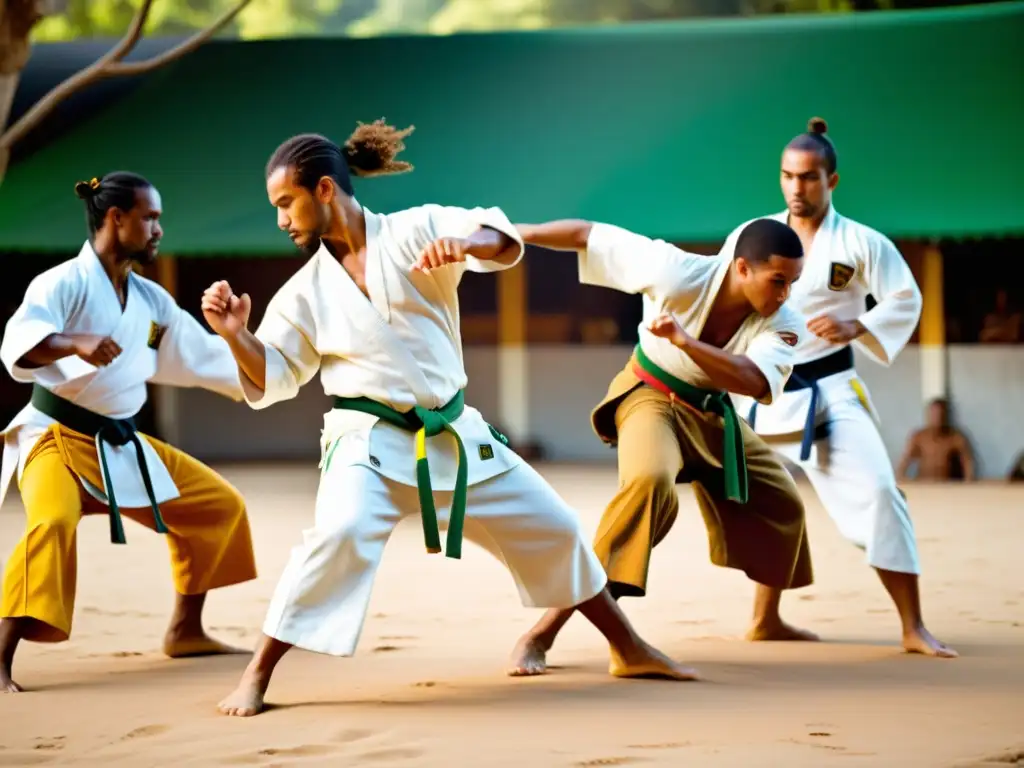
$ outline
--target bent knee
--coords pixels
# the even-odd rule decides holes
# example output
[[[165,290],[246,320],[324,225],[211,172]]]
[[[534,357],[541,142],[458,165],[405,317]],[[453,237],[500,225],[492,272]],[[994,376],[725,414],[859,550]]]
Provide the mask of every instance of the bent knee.
[[[27,529],[29,533],[38,535],[42,534],[53,533],[66,537],[73,535],[81,518],[81,510],[79,506],[53,504],[49,505],[34,505],[27,510],[28,524]]]
[[[631,490],[636,493],[662,498],[667,497],[676,498],[676,483],[677,477],[676,473],[665,470],[646,470],[631,474],[623,479],[623,487]]]

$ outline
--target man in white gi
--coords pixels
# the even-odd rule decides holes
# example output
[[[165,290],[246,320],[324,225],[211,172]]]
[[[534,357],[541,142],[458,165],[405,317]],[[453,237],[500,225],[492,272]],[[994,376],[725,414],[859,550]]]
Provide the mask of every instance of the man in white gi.
[[[283,143],[267,165],[267,192],[280,226],[300,248],[315,254],[274,296],[255,335],[246,329],[251,303],[223,282],[213,284],[203,295],[203,311],[210,325],[229,342],[240,367],[247,401],[257,410],[292,397],[320,370],[324,392],[334,397],[334,409],[326,415],[322,443],[322,474],[313,524],[294,551],[270,604],[261,642],[237,689],[219,705],[225,715],[248,716],[260,713],[275,665],[292,646],[335,656],[352,656],[360,635],[378,563],[393,527],[406,515],[421,514],[427,551],[440,553],[439,518],[447,518],[447,555],[459,558],[462,532],[508,565],[526,606],[577,606],[613,644],[610,673],[617,676],[657,675],[691,680],[693,671],[677,665],[639,639],[606,590],[606,575],[582,537],[577,516],[542,478],[505,445],[505,439],[464,403],[462,391],[467,381],[462,359],[457,288],[464,270],[493,271],[514,265],[522,256],[522,241],[500,209],[466,209],[428,205],[387,215],[372,214],[355,200],[350,178],[409,171],[410,165],[394,160],[407,134],[379,121],[359,127],[342,148],[322,136],[302,135]]]
[[[909,652],[945,657],[958,655],[929,632],[922,617],[918,585],[919,563],[912,521],[876,424],[876,416],[864,383],[855,374],[852,342],[882,365],[890,365],[912,336],[921,312],[921,295],[911,271],[892,241],[873,229],[840,215],[832,205],[832,193],[838,182],[836,150],[826,135],[826,122],[817,118],[783,150],[780,181],[788,209],[772,217],[789,224],[801,237],[807,258],[802,277],[795,285],[788,303],[805,317],[808,327],[796,351],[797,364],[783,395],[767,406],[747,401],[736,405],[760,435],[768,436],[775,449],[802,468],[843,536],[865,551],[867,562],[874,567],[896,606],[902,622],[904,648]],[[729,236],[721,253],[731,254],[742,226]],[[878,305],[865,312],[868,294],[875,298]]]
[[[225,480],[192,457],[135,429],[134,417],[146,401],[147,382],[209,389],[237,401],[243,398],[237,369],[227,344],[179,308],[163,287],[133,272],[133,265],[155,261],[162,232],[160,194],[145,178],[120,171],[75,186],[85,204],[89,237],[78,256],[36,276],[6,327],[0,352],[4,366],[15,380],[33,384],[32,400],[5,429],[0,501],[16,474],[27,515],[26,530],[5,568],[0,617],[0,693],[21,691],[10,675],[18,641],[62,642],[70,636],[76,589],[76,529],[82,514],[109,514],[112,541],[125,543],[122,514],[167,536],[177,597],[174,615],[164,640],[164,653],[176,657],[236,651],[206,636],[202,626],[202,611],[207,591],[253,579],[257,575],[244,499]]]

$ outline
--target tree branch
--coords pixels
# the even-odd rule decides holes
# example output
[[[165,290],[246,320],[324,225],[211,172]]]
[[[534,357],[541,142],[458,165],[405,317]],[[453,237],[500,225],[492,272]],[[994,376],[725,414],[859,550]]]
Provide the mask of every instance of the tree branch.
[[[210,25],[173,48],[146,61],[126,63],[122,62],[113,63],[108,66],[105,75],[110,76],[128,76],[146,73],[159,68],[193,51],[204,43],[234,19],[237,14],[248,5],[251,0],[240,0],[235,5]]]
[[[58,85],[42,98],[5,132],[0,137],[0,149],[8,149],[15,143],[22,138],[59,104],[69,96],[86,86],[107,76],[105,70],[113,63],[118,61],[130,52],[140,39],[143,27],[154,0],[144,0],[134,17],[128,31],[118,44],[95,62]]]
[[[233,7],[209,26],[170,50],[143,62],[123,63],[122,59],[133,49],[141,37],[153,0],[143,0],[128,31],[115,47],[95,62],[58,85],[41,99],[4,133],[0,135],[0,154],[7,150],[26,135],[63,101],[76,92],[95,82],[108,77],[142,74],[158,68],[196,49],[235,17],[252,0],[239,0]]]

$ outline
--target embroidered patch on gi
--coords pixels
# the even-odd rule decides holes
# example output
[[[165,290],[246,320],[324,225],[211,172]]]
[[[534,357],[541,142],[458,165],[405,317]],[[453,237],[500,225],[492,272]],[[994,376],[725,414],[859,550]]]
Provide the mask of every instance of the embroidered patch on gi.
[[[489,460],[494,458],[494,454],[492,446],[489,444],[479,444],[479,455],[481,460]]]
[[[846,288],[852,279],[855,273],[855,268],[846,264],[838,262],[832,262],[830,268],[829,282],[828,285],[830,290],[835,291],[840,291]]]
[[[381,464],[380,460],[374,455],[370,455],[369,458],[371,465],[376,468],[380,468]]]
[[[147,344],[149,348],[156,350],[158,348],[163,336],[166,331],[166,326],[160,326],[155,322],[151,322]]]
[[[798,344],[798,335],[789,331],[780,331],[776,333],[782,341],[789,346],[794,347]]]

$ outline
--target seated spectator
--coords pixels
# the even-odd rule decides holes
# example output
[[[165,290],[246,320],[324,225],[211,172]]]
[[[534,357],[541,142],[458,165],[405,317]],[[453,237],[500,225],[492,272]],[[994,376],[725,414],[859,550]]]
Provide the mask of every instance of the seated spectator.
[[[979,334],[979,343],[1016,343],[1020,342],[1021,322],[1021,314],[1010,310],[1007,292],[1003,289],[999,289],[996,294],[995,303],[995,309],[986,316],[983,322],[983,326]]]
[[[927,426],[911,434],[897,470],[900,480],[907,479],[909,470],[916,464],[916,479],[934,481],[962,480],[971,481],[975,480],[975,468],[973,456],[968,440],[958,429],[950,425],[947,400],[938,399],[929,404],[927,411]]]

